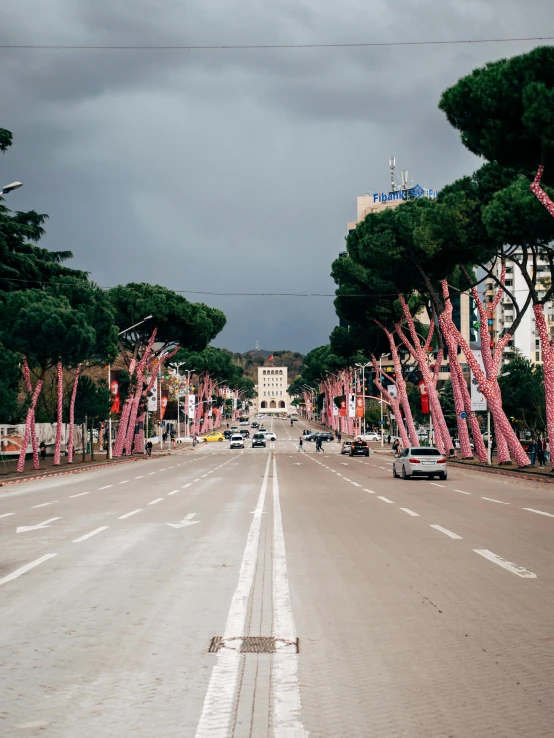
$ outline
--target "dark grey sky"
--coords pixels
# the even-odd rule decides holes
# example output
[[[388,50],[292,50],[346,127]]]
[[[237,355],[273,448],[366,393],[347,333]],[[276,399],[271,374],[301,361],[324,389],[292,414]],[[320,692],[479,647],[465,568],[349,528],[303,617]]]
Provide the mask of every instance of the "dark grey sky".
[[[99,284],[109,286],[130,281],[154,281],[172,289],[223,292],[333,292],[329,265],[343,247],[347,221],[355,218],[357,195],[388,188],[388,156],[394,154],[401,169],[422,185],[437,188],[478,166],[436,107],[442,90],[479,64],[529,50],[535,43],[521,43],[395,48],[202,51],[0,50],[0,125],[14,131],[15,146],[0,162],[2,184],[19,178],[26,186],[7,197],[12,209],[33,208],[50,215],[46,247],[74,250],[74,265],[88,270]],[[277,44],[468,39],[554,35],[554,5],[546,0],[340,0],[90,0],[7,0],[2,5],[0,44]],[[204,301],[225,310],[229,323],[215,343],[242,352],[259,343],[262,348],[306,351],[325,342],[336,321],[331,298],[206,297]]]

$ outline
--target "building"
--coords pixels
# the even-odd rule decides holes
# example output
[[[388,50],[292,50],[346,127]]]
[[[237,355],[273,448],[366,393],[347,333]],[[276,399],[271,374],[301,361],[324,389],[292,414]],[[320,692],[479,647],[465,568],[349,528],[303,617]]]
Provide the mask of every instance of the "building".
[[[268,414],[289,413],[291,399],[287,393],[287,389],[289,385],[288,378],[288,371],[287,367],[280,367],[264,366],[258,368],[257,397],[257,412],[262,412]]]
[[[538,331],[536,327],[534,313],[530,304],[513,336],[509,342],[505,353],[504,364],[510,360],[510,349],[515,350],[533,363],[542,364],[542,353]],[[492,340],[496,343],[503,334],[509,331],[516,316],[514,305],[510,297],[504,293],[492,316],[493,323],[489,328]],[[523,307],[529,293],[529,289],[518,265],[507,259],[505,285],[515,298],[520,309]],[[546,260],[539,259],[537,263],[537,280],[539,285],[538,294],[539,298],[544,297],[550,284],[550,267]],[[488,277],[485,282],[484,298],[485,306],[493,302],[499,284],[491,277]],[[544,313],[550,337],[554,339],[554,301],[550,301],[544,305]],[[494,276],[499,280],[501,273],[501,264],[497,263],[494,267]],[[532,268],[532,260],[529,258],[529,267]],[[515,254],[518,258],[522,256],[521,252]]]

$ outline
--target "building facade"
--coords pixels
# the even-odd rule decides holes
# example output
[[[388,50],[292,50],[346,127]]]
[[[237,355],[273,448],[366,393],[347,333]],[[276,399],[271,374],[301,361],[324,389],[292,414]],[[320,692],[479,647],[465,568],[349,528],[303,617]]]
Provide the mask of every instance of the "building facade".
[[[257,412],[269,414],[275,414],[288,413],[290,410],[290,398],[287,391],[289,385],[288,378],[288,371],[287,367],[278,367],[264,366],[258,368],[257,396]]]

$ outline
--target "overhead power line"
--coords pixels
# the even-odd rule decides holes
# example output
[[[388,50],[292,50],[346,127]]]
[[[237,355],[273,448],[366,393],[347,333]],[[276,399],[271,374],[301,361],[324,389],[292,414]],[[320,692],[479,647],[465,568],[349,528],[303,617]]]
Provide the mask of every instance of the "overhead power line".
[[[179,51],[223,50],[271,50],[357,48],[402,47],[474,44],[549,41],[554,40],[554,36],[549,37],[518,37],[475,39],[410,41],[336,43],[273,44],[231,44],[191,45],[135,44],[131,45],[121,44],[0,44],[0,49],[41,50],[171,50]]]

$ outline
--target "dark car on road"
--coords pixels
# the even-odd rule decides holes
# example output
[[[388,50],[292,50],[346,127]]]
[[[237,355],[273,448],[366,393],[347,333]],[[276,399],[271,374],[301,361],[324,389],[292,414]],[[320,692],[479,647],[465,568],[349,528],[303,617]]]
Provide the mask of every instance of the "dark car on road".
[[[308,435],[304,437],[305,441],[315,442],[319,437],[322,441],[329,442],[333,441],[334,437],[332,433],[325,431],[318,431]]]
[[[352,443],[352,441],[345,441],[342,443],[340,455],[349,454]]]
[[[370,454],[368,443],[365,441],[360,440],[356,440],[351,443],[349,454],[351,457],[360,455],[369,457],[369,452]]]
[[[266,447],[266,439],[264,434],[262,433],[255,433],[253,436],[252,444],[252,448],[261,447]]]
[[[230,430],[228,429],[227,429],[223,431],[223,432],[225,439],[229,440],[232,434]]]
[[[251,428],[254,429],[255,429],[259,428],[259,424],[256,422],[252,422],[251,424]]]
[[[238,432],[245,438],[250,438],[250,434],[248,429],[243,428]]]

